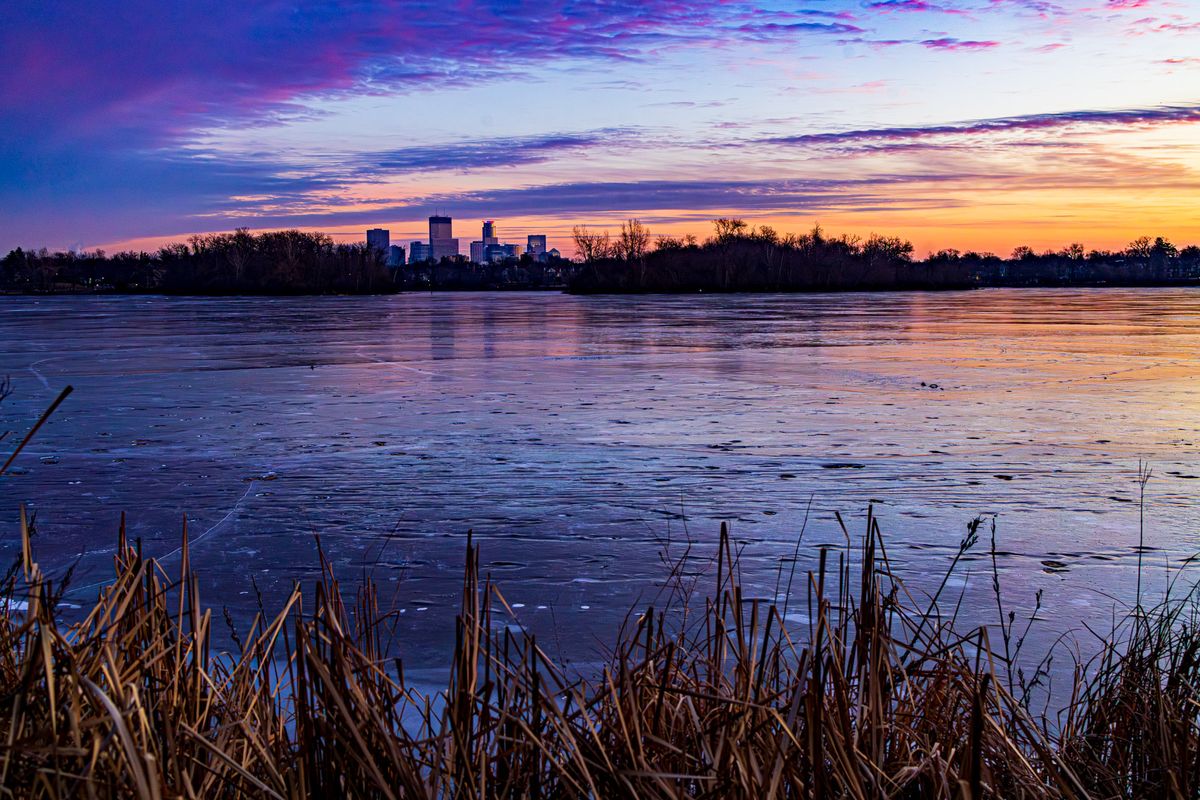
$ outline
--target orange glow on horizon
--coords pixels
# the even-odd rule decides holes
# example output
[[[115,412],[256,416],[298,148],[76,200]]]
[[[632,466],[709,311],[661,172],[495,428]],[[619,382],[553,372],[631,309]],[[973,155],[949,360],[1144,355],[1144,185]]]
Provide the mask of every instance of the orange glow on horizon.
[[[1102,203],[1068,192],[1049,197],[1043,192],[1033,199],[1018,192],[999,193],[988,208],[943,208],[928,212],[920,210],[883,211],[870,214],[855,211],[812,214],[783,211],[748,214],[734,209],[701,211],[670,209],[570,218],[520,216],[496,219],[500,240],[523,243],[527,234],[544,233],[566,258],[574,255],[570,230],[577,224],[616,234],[624,218],[644,220],[654,235],[680,236],[691,234],[702,240],[712,234],[712,220],[719,217],[741,217],[752,225],[769,225],[781,234],[806,232],[819,223],[829,236],[845,234],[865,237],[873,233],[899,236],[913,242],[918,257],[945,248],[1008,255],[1016,246],[1029,246],[1040,252],[1078,242],[1088,249],[1119,250],[1140,236],[1163,236],[1180,246],[1200,243],[1200,217],[1193,198],[1176,194],[1147,191],[1120,204]],[[393,243],[407,247],[411,241],[427,241],[427,221],[419,218],[332,226],[293,226],[302,231],[328,233],[336,242],[364,242],[366,228],[379,227],[390,229]],[[107,252],[153,250],[170,243],[186,241],[192,234],[218,231],[196,231],[171,235],[140,237],[98,245]],[[463,255],[467,255],[469,242],[479,238],[483,219],[458,217],[450,210]],[[253,233],[281,229],[249,226]]]

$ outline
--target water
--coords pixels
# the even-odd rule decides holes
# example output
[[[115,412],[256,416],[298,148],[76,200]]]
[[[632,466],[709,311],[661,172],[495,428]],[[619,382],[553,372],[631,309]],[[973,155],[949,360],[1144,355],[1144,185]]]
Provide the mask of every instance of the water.
[[[254,612],[257,588],[270,606],[317,574],[316,537],[348,585],[371,569],[401,612],[400,650],[414,669],[445,667],[467,530],[482,542],[484,565],[549,651],[575,662],[596,657],[630,607],[653,598],[664,572],[660,552],[690,536],[699,555],[710,553],[723,519],[743,546],[743,577],[751,593],[768,597],[807,517],[799,569],[812,565],[817,545],[844,540],[832,512],[841,511],[856,536],[870,502],[882,519],[892,559],[916,589],[935,587],[971,518],[995,514],[1007,604],[1024,611],[1042,589],[1046,619],[1034,628],[1038,646],[1083,621],[1102,624],[1135,594],[1139,518],[1137,469],[1143,459],[1155,469],[1146,491],[1146,583],[1153,593],[1200,548],[1195,497],[1200,485],[1200,296],[1185,288],[793,296],[578,298],[554,294],[444,294],[369,298],[199,299],[136,297],[0,298],[0,375],[11,374],[15,393],[0,408],[0,427],[24,432],[66,383],[76,390],[0,484],[0,558],[18,551],[17,505],[37,510],[39,559],[52,572],[76,563],[74,601],[109,573],[120,512],[146,552],[173,563],[185,514],[207,602],[226,606],[240,625]],[[995,621],[989,560],[972,560],[947,590],[973,622]]]

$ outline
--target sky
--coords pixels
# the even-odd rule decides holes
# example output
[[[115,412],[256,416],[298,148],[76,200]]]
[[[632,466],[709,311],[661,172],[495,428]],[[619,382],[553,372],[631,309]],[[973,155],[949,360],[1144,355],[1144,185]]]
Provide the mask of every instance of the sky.
[[[7,0],[0,11],[0,253],[14,247],[147,249],[200,232],[291,227],[328,232],[340,241],[362,241],[366,227],[388,227],[395,242],[424,238],[430,213],[451,214],[464,251],[485,217],[497,219],[502,241],[544,232],[569,255],[569,231],[576,223],[615,230],[623,218],[638,217],[655,233],[707,235],[715,216],[737,216],[784,231],[876,232],[907,237],[921,253],[945,247],[1007,252],[1017,245],[1119,247],[1139,235],[1164,235],[1181,245],[1200,238],[1200,0],[717,0],[575,0],[282,2],[233,0],[115,0],[111,3]]]

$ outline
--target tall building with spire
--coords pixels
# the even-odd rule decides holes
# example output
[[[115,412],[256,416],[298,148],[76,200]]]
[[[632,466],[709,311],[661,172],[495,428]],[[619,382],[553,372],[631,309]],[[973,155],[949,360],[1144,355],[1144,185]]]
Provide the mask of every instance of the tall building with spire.
[[[498,245],[499,241],[496,234],[496,228],[494,220],[485,220],[482,224],[482,235],[480,240],[472,241],[470,245],[470,260],[475,263],[488,263],[491,259],[487,256],[489,246]]]

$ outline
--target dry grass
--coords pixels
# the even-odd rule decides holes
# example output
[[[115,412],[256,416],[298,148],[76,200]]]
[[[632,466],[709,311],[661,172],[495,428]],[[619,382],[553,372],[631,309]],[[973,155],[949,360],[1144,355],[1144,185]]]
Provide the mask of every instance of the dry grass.
[[[707,600],[700,601],[676,569],[667,605],[633,614],[603,674],[587,679],[568,677],[533,641],[504,624],[512,613],[499,591],[480,575],[478,546],[468,542],[453,664],[446,689],[432,698],[418,695],[386,652],[389,621],[369,580],[348,601],[327,563],[309,595],[296,589],[276,615],[259,615],[233,653],[213,653],[213,613],[201,604],[185,538],[180,567],[171,575],[120,537],[113,578],[77,624],[59,622],[57,586],[40,572],[23,513],[24,557],[6,579],[0,622],[0,782],[6,797],[531,797],[894,798],[1195,797],[1200,786],[1200,738],[1197,727],[1200,642],[1191,598],[1136,612],[1107,638],[1095,663],[1079,669],[1071,706],[1053,723],[1028,711],[1026,682],[1003,669],[1019,637],[1000,606],[1004,645],[994,654],[984,628],[960,632],[937,612],[937,597],[920,604],[891,571],[875,518],[855,544],[822,552],[819,568],[790,586],[790,610],[744,596],[730,539],[723,528]],[[978,522],[961,545],[960,555],[976,544]]]

